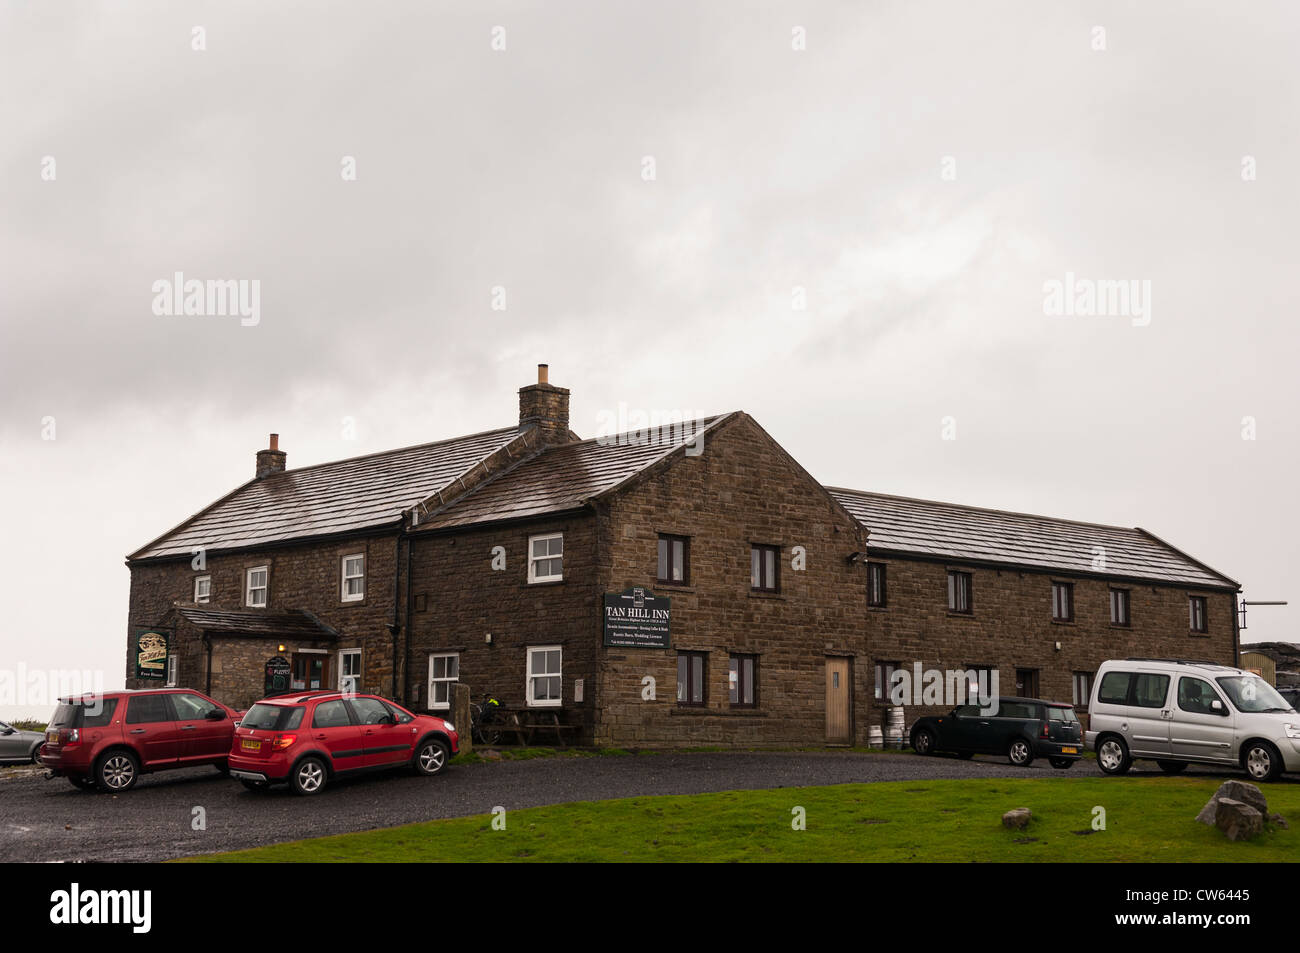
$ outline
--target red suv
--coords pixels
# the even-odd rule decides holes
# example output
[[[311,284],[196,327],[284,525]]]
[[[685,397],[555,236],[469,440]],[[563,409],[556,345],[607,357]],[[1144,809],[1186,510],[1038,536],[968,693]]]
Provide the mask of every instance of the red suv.
[[[408,765],[419,774],[430,776],[443,772],[451,755],[458,753],[458,736],[453,724],[435,716],[414,714],[391,701],[372,695],[322,691],[267,698],[250,707],[236,730],[229,756],[230,774],[252,790],[262,790],[273,784],[288,782],[295,792],[304,796],[319,793],[331,777]]]
[[[51,776],[65,776],[77,788],[121,793],[133,787],[142,773],[210,764],[225,772],[232,738],[239,713],[196,691],[185,689],[127,690],[62,698],[47,729],[45,743],[40,750],[40,762],[51,770]]]

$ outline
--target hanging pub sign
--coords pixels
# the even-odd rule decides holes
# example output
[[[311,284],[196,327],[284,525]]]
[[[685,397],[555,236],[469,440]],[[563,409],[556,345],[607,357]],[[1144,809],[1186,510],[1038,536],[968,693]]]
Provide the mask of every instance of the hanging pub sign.
[[[291,666],[288,660],[281,656],[276,656],[266,661],[265,672],[264,692],[267,697],[288,692],[291,686]]]
[[[667,649],[670,645],[670,598],[656,595],[644,588],[632,587],[621,593],[604,593],[604,645],[610,647]]]
[[[165,680],[167,673],[167,661],[170,630],[136,627],[133,636],[136,648],[135,670],[137,679],[148,679]]]

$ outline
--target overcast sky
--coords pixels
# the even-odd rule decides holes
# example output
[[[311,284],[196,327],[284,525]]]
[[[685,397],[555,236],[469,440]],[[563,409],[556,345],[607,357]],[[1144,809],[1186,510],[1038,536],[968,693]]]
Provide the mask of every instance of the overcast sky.
[[[0,640],[3,667],[96,669],[122,684],[128,591],[125,555],[253,475],[254,452],[277,430],[291,467],[509,425],[517,420],[517,389],[549,361],[552,382],[572,389],[573,428],[586,437],[616,408],[748,412],[816,477],[829,484],[1146,528],[1243,583],[1247,599],[1292,599],[1296,606],[1254,610],[1244,640],[1297,638],[1297,262],[1300,156],[1296,5],[1279,3],[691,3],[3,3],[0,7],[0,432],[6,610]],[[186,277],[260,282],[259,318],[155,315],[155,281]],[[1048,315],[1045,286],[1068,276],[1149,286],[1146,315]]]

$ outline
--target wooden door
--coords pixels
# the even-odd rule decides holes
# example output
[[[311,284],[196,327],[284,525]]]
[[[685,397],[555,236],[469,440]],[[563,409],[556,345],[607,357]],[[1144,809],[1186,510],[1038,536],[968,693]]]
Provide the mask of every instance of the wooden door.
[[[845,658],[827,658],[826,664],[826,744],[851,744],[852,739],[850,659]]]

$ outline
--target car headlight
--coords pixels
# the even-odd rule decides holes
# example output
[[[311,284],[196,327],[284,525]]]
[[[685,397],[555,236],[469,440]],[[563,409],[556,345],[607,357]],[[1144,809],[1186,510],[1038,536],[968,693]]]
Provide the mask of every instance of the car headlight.
[[[1289,739],[1300,739],[1300,725],[1294,724],[1285,724],[1284,728],[1286,735]]]
[[[454,725],[449,721],[444,721],[447,730],[451,732],[455,732],[456,730]],[[1300,737],[1300,735],[1297,736]]]

